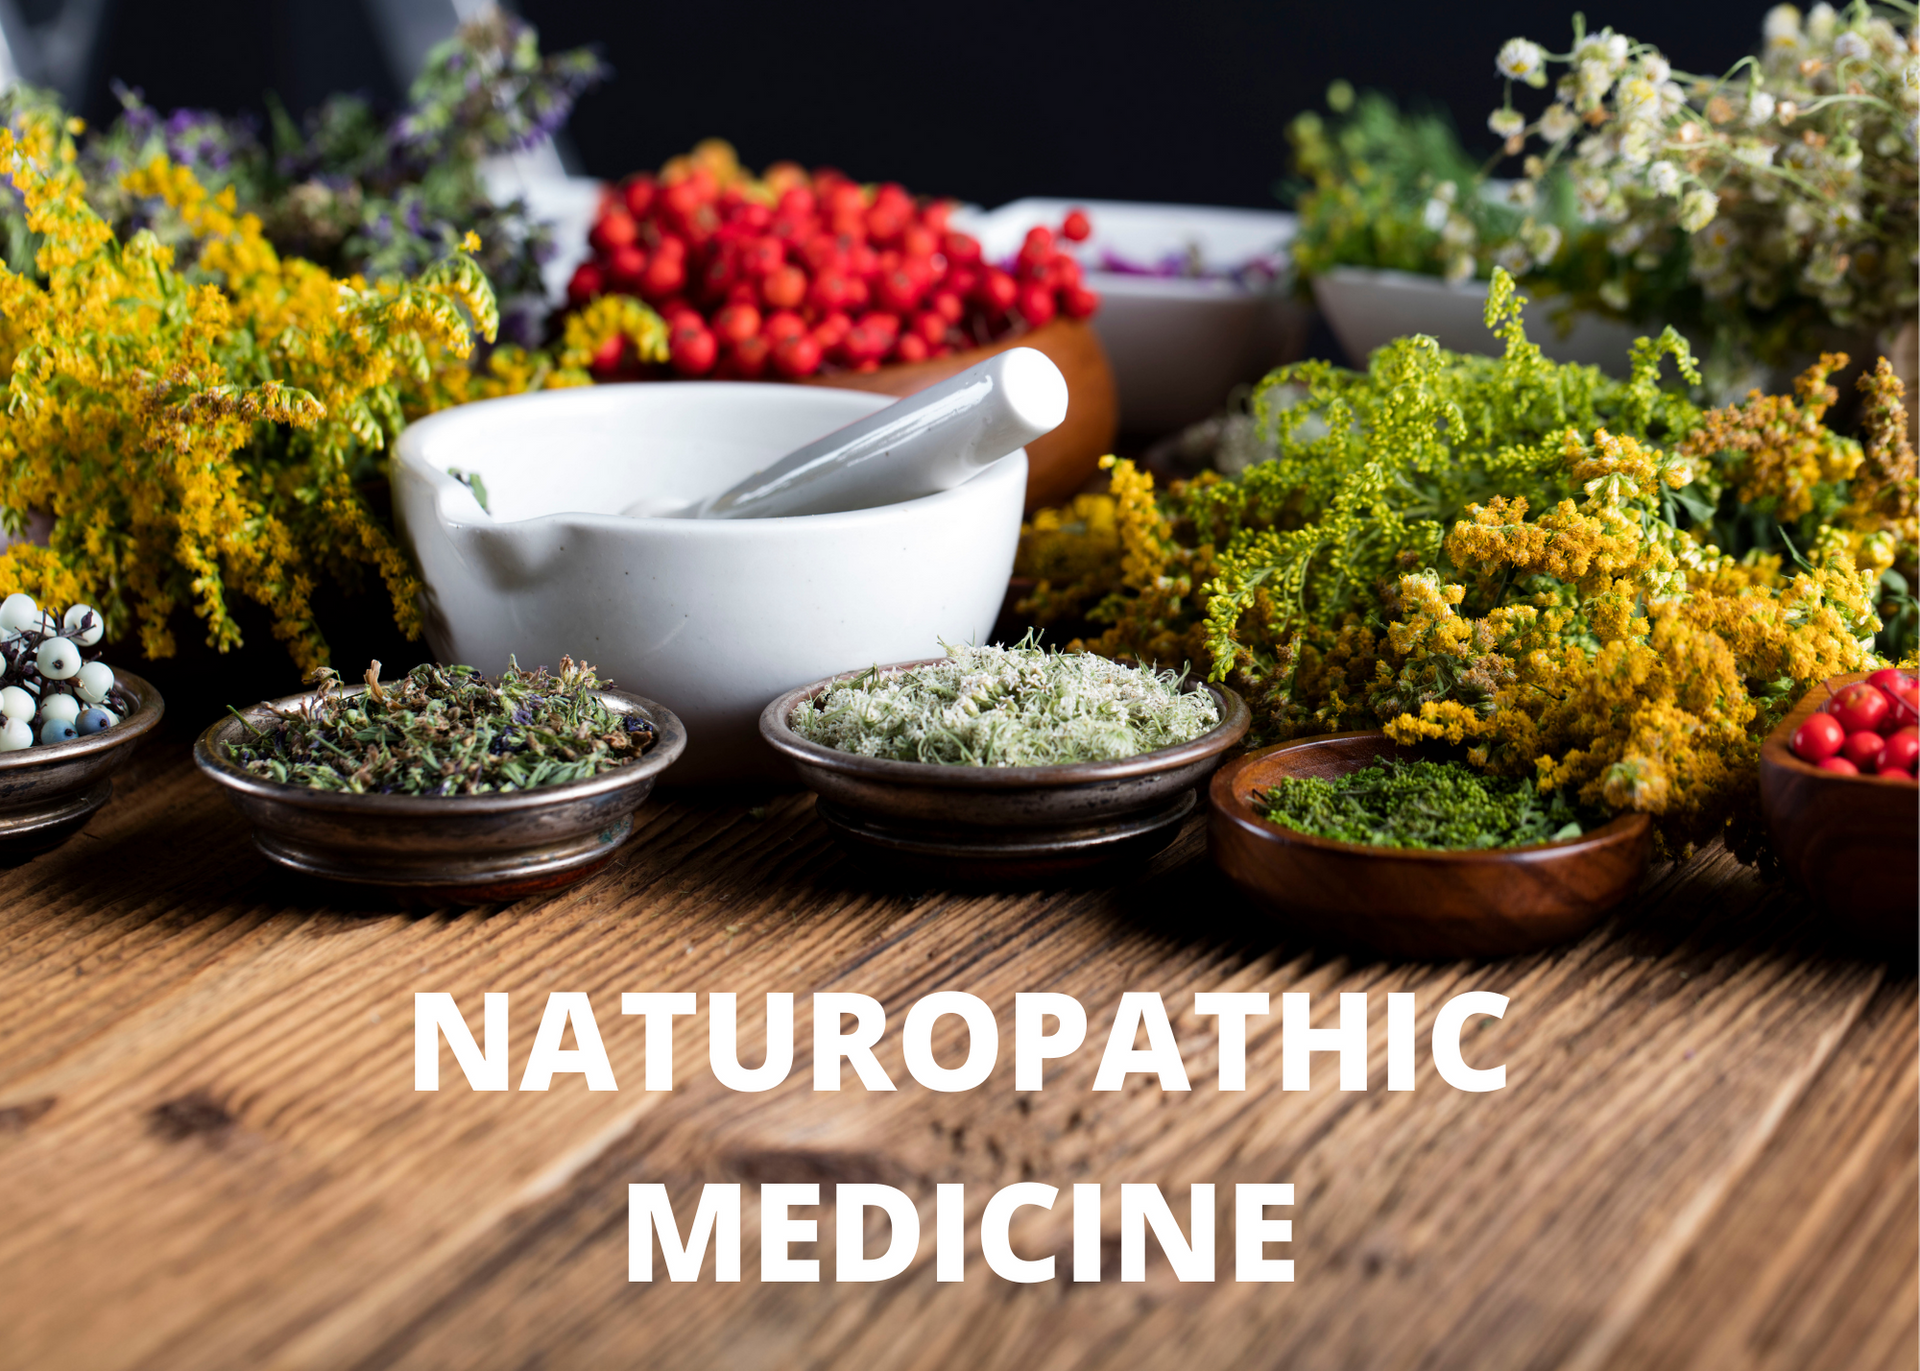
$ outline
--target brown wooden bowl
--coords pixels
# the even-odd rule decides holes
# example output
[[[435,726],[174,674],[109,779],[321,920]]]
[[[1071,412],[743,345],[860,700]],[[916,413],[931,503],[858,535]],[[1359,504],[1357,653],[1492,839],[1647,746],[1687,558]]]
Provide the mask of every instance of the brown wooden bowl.
[[[1913,946],[1920,926],[1920,787],[1911,781],[1825,772],[1793,756],[1788,743],[1795,729],[1828,699],[1828,691],[1866,678],[1866,673],[1847,673],[1810,690],[1763,743],[1759,762],[1761,801],[1773,847],[1790,879],[1818,901],[1842,929],[1872,944],[1900,949]]]
[[[1094,329],[1085,321],[1059,318],[1039,328],[986,345],[923,362],[894,364],[871,372],[842,372],[806,377],[803,383],[855,389],[902,397],[913,394],[991,356],[1017,346],[1034,347],[1055,362],[1068,382],[1069,400],[1066,418],[1059,428],[1028,445],[1029,471],[1026,510],[1063,503],[1077,493],[1097,471],[1099,458],[1111,452],[1119,421],[1114,378],[1105,352]]]
[[[1377,731],[1334,734],[1280,745],[1239,758],[1216,773],[1210,786],[1209,850],[1216,863],[1247,895],[1307,934],[1393,956],[1436,959],[1514,954],[1576,939],[1636,889],[1651,854],[1652,828],[1646,814],[1624,815],[1577,839],[1540,846],[1493,850],[1437,850],[1370,847],[1310,836],[1272,824],[1254,814],[1252,794],[1290,776],[1332,777],[1357,769],[1380,757],[1417,757],[1422,749],[1401,747]]]

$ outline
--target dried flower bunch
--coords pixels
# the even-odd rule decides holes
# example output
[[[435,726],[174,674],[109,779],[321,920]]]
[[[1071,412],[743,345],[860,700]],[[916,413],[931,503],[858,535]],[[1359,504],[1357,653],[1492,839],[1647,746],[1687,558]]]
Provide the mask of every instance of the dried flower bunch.
[[[1807,328],[1818,321],[1880,337],[1912,320],[1920,297],[1920,217],[1916,213],[1916,116],[1920,114],[1920,45],[1911,2],[1881,5],[1855,0],[1841,9],[1818,3],[1804,17],[1793,5],[1775,5],[1764,18],[1762,51],[1718,78],[1677,72],[1657,48],[1606,28],[1590,34],[1576,15],[1572,49],[1554,54],[1529,39],[1513,38],[1497,54],[1509,97],[1489,122],[1514,155],[1539,138],[1546,154],[1528,159],[1530,180],[1566,168],[1588,219],[1605,226],[1616,270],[1599,288],[1600,299],[1622,311],[1675,244],[1686,241],[1690,274],[1706,296],[1706,323],[1746,352],[1770,361],[1809,342]],[[1513,84],[1554,89],[1553,101],[1531,118],[1512,105]]]
[[[886,673],[876,668],[834,685],[796,708],[789,723],[803,738],[837,750],[900,761],[980,767],[1043,766],[1120,759],[1189,741],[1219,724],[1218,709],[1208,691],[1183,689],[1184,675],[1125,665],[1088,654],[1042,650],[1031,636],[1012,647],[943,644],[948,661]]]
[[[1346,81],[1335,81],[1328,90],[1329,117],[1311,110],[1296,117],[1288,129],[1296,174],[1281,190],[1293,199],[1300,221],[1289,251],[1298,280],[1304,283],[1338,266],[1380,268],[1443,276],[1449,282],[1488,277],[1497,265],[1530,285],[1585,300],[1611,272],[1603,232],[1586,223],[1572,183],[1564,171],[1541,169],[1521,182],[1496,187],[1487,179],[1491,164],[1471,157],[1445,114],[1403,111],[1379,92],[1356,93]],[[1651,318],[1667,301],[1642,288],[1632,301],[1636,317]],[[1685,284],[1684,263],[1668,277]]]
[[[263,779],[333,791],[428,796],[476,795],[527,789],[591,778],[639,758],[658,738],[644,717],[612,711],[596,693],[603,685],[591,667],[563,657],[559,671],[523,671],[513,662],[496,684],[469,666],[421,665],[396,682],[381,683],[377,660],[366,673],[366,690],[342,691],[337,673],[322,667],[308,678],[320,687],[316,697],[266,731],[255,730],[229,749],[233,760]]]
[[[482,159],[531,147],[563,125],[579,95],[606,75],[604,63],[589,49],[542,55],[534,28],[490,6],[429,52],[402,111],[386,116],[361,96],[336,93],[298,124],[276,105],[266,138],[250,116],[228,117],[206,110],[155,111],[134,91],[119,89],[123,112],[115,122],[82,141],[80,167],[91,202],[122,239],[146,227],[190,266],[196,235],[163,206],[127,190],[122,178],[160,158],[190,169],[210,194],[232,189],[238,209],[259,216],[266,239],[284,256],[304,257],[337,274],[404,280],[428,269],[474,231],[484,242],[475,256],[504,302],[503,336],[528,347],[538,343],[546,312],[540,267],[555,250],[550,231],[520,199],[495,204],[482,177]],[[8,255],[14,271],[29,270],[33,253],[15,213],[11,238],[25,250]]]
[[[21,106],[0,136],[0,167],[22,198],[38,245],[35,275],[0,270],[0,352],[9,372],[7,409],[0,419],[0,516],[15,530],[31,509],[53,517],[46,549],[16,544],[0,553],[0,583],[18,585],[43,600],[85,600],[103,611],[110,637],[138,625],[144,650],[158,658],[174,651],[170,616],[187,607],[206,622],[208,642],[224,651],[241,641],[227,599],[237,592],[271,609],[279,636],[304,667],[325,662],[326,644],[309,599],[322,576],[354,585],[367,567],[383,577],[401,626],[417,630],[419,582],[390,532],[368,507],[358,486],[383,470],[385,449],[407,415],[441,407],[475,388],[465,363],[474,330],[491,337],[497,322],[492,292],[467,243],[413,280],[367,283],[276,252],[254,216],[235,212],[232,193],[210,196],[188,169],[158,159],[121,177],[126,193],[162,203],[192,237],[191,270],[148,229],[120,241],[88,202],[73,140],[75,128],[44,108]]]
[[[1211,472],[1162,494],[1128,462],[1113,465],[1120,587],[1091,613],[1111,627],[1088,648],[1123,660],[1192,660],[1244,690],[1265,739],[1377,726],[1403,741],[1439,737],[1467,747],[1470,763],[1498,774],[1523,776],[1601,810],[1650,812],[1674,849],[1714,836],[1755,808],[1758,743],[1796,697],[1818,679],[1876,663],[1877,601],[1912,582],[1916,477],[1899,382],[1884,361],[1867,377],[1869,432],[1860,444],[1819,427],[1830,394],[1821,369],[1798,401],[1761,397],[1707,417],[1658,382],[1664,355],[1693,375],[1686,347],[1674,334],[1637,343],[1630,381],[1545,361],[1523,335],[1511,281],[1502,270],[1492,281],[1487,321],[1507,342],[1498,360],[1449,355],[1424,338],[1402,339],[1377,352],[1364,375],[1307,362],[1269,376],[1257,402],[1279,456],[1228,481]],[[1086,609],[1045,582],[1029,605],[1044,621]],[[1021,565],[1065,558],[1047,545],[1073,535],[1028,532]],[[1757,526],[1772,540],[1726,548],[1718,530],[1750,540]]]
[[[1361,845],[1425,849],[1490,849],[1529,846],[1574,838],[1585,832],[1579,816],[1560,790],[1544,792],[1524,779],[1490,777],[1457,762],[1385,759],[1336,777],[1290,776],[1254,796],[1256,812],[1268,821],[1307,834]]]

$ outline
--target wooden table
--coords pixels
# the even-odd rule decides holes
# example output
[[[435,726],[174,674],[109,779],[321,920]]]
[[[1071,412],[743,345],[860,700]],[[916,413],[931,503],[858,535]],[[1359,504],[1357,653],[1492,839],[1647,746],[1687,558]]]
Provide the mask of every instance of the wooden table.
[[[614,868],[555,898],[503,908],[411,914],[339,898],[271,868],[178,744],[145,754],[82,837],[0,877],[0,1362],[7,1368],[1187,1367],[1424,1368],[1912,1367],[1916,1348],[1916,989],[1911,973],[1822,951],[1817,917],[1719,852],[1655,873],[1636,906],[1573,948],[1486,965],[1360,964],[1289,942],[1212,874],[1197,822],[1144,873],[1108,889],[993,895],[886,888],[849,867],[799,794],[755,806],[653,801]],[[918,1198],[924,1243],[908,1273],[880,1284],[762,1285],[751,1201],[741,1284],[627,1283],[627,1183],[665,1181],[684,1221],[704,1181],[884,1181]],[[1114,1243],[1120,1182],[1160,1182],[1184,1222],[1187,1182],[1291,1181],[1294,1284],[1233,1282],[1231,1203],[1222,1203],[1220,1281],[1182,1285],[1155,1248],[1144,1284],[1070,1282],[1068,1185],[1105,1183],[1104,1239]],[[451,991],[478,1030],[482,992],[511,991],[516,1082],[548,991],[589,991],[622,1089],[594,1094],[572,1075],[545,1094],[471,1092],[445,1052],[440,1092],[413,1091],[413,993]],[[902,1070],[900,1027],[911,1001],[937,988],[984,996],[1009,1036],[1016,990],[1066,990],[1088,1006],[1090,1047],[1052,1066],[1044,1092],[1015,1094],[1009,1049],[986,1086],[960,1095],[920,1089]],[[705,1016],[680,1022],[674,1092],[641,1089],[642,1026],[618,1012],[621,991],[797,992],[796,1071],[762,1095],[724,1090],[706,1067]],[[1511,996],[1504,1020],[1478,1019],[1469,1057],[1508,1064],[1507,1089],[1471,1095],[1444,1086],[1423,1054],[1414,1093],[1384,1091],[1384,991],[1415,991],[1423,1030],[1443,999],[1465,988]],[[1372,992],[1372,1091],[1341,1093],[1329,1057],[1306,1094],[1280,1092],[1279,991],[1309,990],[1318,1022],[1352,989]],[[902,1089],[812,1091],[808,991],[859,990],[888,1007],[880,1060]],[[1107,1022],[1122,990],[1163,993],[1195,1088],[1090,1091]],[[1063,1187],[1055,1211],[1023,1210],[1016,1247],[1061,1254],[1057,1281],[1018,1286],[987,1275],[978,1253],[978,1211],[993,1188],[1028,1178]],[[1276,1013],[1251,1025],[1246,1093],[1216,1090],[1214,1024],[1191,1013],[1194,990],[1271,990]],[[931,1257],[935,1184],[968,1182],[968,1280],[936,1285]],[[758,1009],[743,1013],[742,1061],[759,1061]]]

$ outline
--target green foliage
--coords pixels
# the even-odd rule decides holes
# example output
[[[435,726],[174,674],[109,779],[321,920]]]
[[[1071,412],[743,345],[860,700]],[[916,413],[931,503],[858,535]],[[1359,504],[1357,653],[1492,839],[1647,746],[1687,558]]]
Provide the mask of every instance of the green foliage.
[[[1198,538],[1219,547],[1218,575],[1206,586],[1209,649],[1216,679],[1260,652],[1239,634],[1242,618],[1259,603],[1266,637],[1283,638],[1301,626],[1332,627],[1349,614],[1370,612],[1380,582],[1399,569],[1433,563],[1445,533],[1470,505],[1500,495],[1521,495],[1539,507],[1571,495],[1565,467],[1565,434],[1600,429],[1657,443],[1675,443],[1695,426],[1700,413],[1682,393],[1661,386],[1662,361],[1671,356],[1684,379],[1698,380],[1686,343],[1673,331],[1636,342],[1630,379],[1619,382],[1594,367],[1550,362],[1526,336],[1519,317],[1524,301],[1505,272],[1495,269],[1486,322],[1507,345],[1499,358],[1446,353],[1424,335],[1400,339],[1377,351],[1363,374],[1312,360],[1276,370],[1256,392],[1255,411],[1279,456],[1249,469],[1240,480],[1192,487],[1185,510]]]
[[[1407,761],[1389,757],[1338,777],[1289,777],[1256,796],[1256,811],[1272,823],[1307,834],[1361,845],[1424,849],[1488,849],[1530,846],[1577,837],[1584,831],[1576,810],[1558,789],[1543,795],[1530,780],[1491,778],[1459,762]]]

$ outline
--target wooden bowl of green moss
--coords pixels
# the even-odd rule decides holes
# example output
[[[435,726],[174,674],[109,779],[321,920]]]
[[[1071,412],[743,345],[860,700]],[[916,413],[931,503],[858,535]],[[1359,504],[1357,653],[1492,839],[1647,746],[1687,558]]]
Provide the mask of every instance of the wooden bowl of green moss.
[[[1048,881],[1149,856],[1167,845],[1198,806],[1198,787],[1248,731],[1249,711],[1236,693],[1177,673],[1125,666],[1093,655],[1047,652],[1028,642],[1010,647],[947,646],[947,656],[851,671],[790,691],[768,704],[760,719],[761,734],[817,796],[817,812],[837,839],[866,864],[947,883],[1001,885]]]
[[[1212,779],[1209,849],[1217,865],[1246,895],[1307,937],[1392,956],[1431,959],[1515,954],[1574,940],[1637,889],[1652,851],[1652,824],[1644,813],[1612,817],[1582,813],[1557,797],[1539,795],[1529,780],[1489,777],[1427,748],[1404,748],[1377,731],[1312,737],[1250,754],[1221,769]]]

